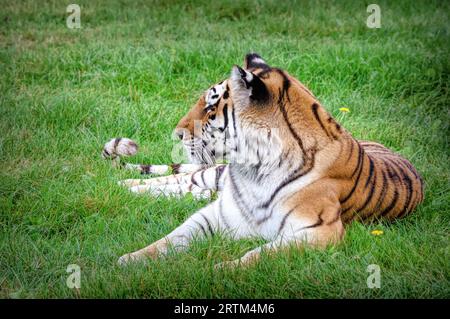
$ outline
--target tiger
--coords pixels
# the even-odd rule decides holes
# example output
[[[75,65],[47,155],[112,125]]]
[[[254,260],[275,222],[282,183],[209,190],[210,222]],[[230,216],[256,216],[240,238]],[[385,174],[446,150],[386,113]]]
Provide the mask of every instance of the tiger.
[[[300,247],[307,246],[322,248],[341,242],[345,234],[345,226],[354,220],[367,221],[381,218],[392,221],[410,214],[424,199],[424,183],[418,172],[408,160],[376,142],[358,141],[330,115],[308,88],[285,70],[271,66],[257,53],[246,54],[243,67],[233,65],[230,77],[207,91],[185,117],[181,119],[176,130],[191,154],[199,163],[201,158],[193,141],[205,138],[210,127],[209,138],[214,138],[211,133],[218,131],[226,137],[230,159],[228,164],[214,165],[211,158],[206,161],[209,167],[200,169],[194,173],[185,173],[194,185],[200,182],[195,178],[199,176],[204,187],[211,186],[221,189],[216,199],[190,216],[187,220],[167,235],[148,246],[120,257],[118,261],[121,265],[150,258],[155,259],[165,256],[170,250],[181,251],[186,250],[194,239],[200,239],[220,233],[232,239],[251,238],[261,238],[268,242],[247,252],[240,258],[216,264],[215,268],[247,266],[257,262],[263,253],[273,253],[288,246]],[[200,121],[203,125],[200,135],[195,136],[194,123]],[[128,186],[135,187],[131,181]]]

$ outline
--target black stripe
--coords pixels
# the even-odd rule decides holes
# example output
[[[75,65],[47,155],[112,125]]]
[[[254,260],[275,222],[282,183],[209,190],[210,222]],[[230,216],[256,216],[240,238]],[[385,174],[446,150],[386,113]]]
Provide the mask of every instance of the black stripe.
[[[200,226],[200,228],[202,231],[205,237],[207,237],[207,234],[203,226],[204,225],[200,225],[202,224],[194,220],[195,223]]]
[[[201,179],[204,187],[206,187],[207,186],[205,182],[204,176],[205,170],[202,170],[200,176],[201,174]]]
[[[219,189],[220,178],[221,178],[224,171],[226,167],[226,165],[221,165],[217,167],[216,168],[216,187],[218,191]]]
[[[342,130],[341,125],[334,121],[335,127],[338,132],[341,133],[341,128]],[[336,138],[334,135],[332,136]]]
[[[410,204],[411,204],[412,200],[413,187],[412,182],[408,175],[403,169],[401,165],[395,161],[388,159],[391,163],[396,164],[397,164],[397,168],[399,169],[402,179],[407,184],[401,184],[405,186],[406,186],[407,195],[403,209],[398,216],[398,217],[402,217],[404,215],[408,213]]]
[[[378,215],[380,216],[386,216],[395,206],[398,200],[399,196],[396,183],[392,180],[391,179],[391,184],[393,184],[394,188],[394,194],[393,199],[392,199],[390,204]],[[393,167],[390,166],[390,163],[386,162],[385,162],[388,175],[390,178],[394,178],[398,180],[399,182],[399,177],[396,171]]]
[[[279,192],[283,188],[294,181],[310,172],[314,166],[314,158],[313,156],[311,160],[310,158],[311,164],[303,171],[302,171],[305,166],[307,165],[302,165],[297,168],[291,177],[280,184],[275,190],[270,197],[266,202],[259,206],[259,208],[267,208],[271,203],[275,197]]]
[[[345,203],[352,195],[355,191],[360,178],[361,174],[363,170],[364,162],[364,156],[362,147],[359,147],[359,156],[358,160],[359,172],[353,186],[351,190],[347,195],[341,202],[341,204]],[[352,176],[353,178],[353,174],[354,174],[353,172]]]
[[[114,144],[114,150],[115,152],[118,145],[122,139],[121,136],[120,138],[116,138]]]
[[[409,161],[396,154],[391,154],[394,156],[390,157],[391,162],[393,162],[400,166],[403,166],[406,170],[411,172],[415,177],[421,180],[420,176],[418,175],[416,170],[415,169]]]
[[[396,170],[392,167],[391,163],[387,161],[385,161],[385,165],[387,170],[388,176],[388,177],[392,179],[397,179],[395,180],[399,181],[399,175],[398,175]]]
[[[252,63],[250,68],[253,69],[262,69],[264,70],[269,68],[269,66],[265,64],[261,63]]]
[[[257,225],[261,225],[262,223],[266,221],[270,218],[271,218],[273,213],[273,209],[272,209],[269,214],[258,220],[256,222]]]
[[[322,122],[318,113],[318,109],[319,105],[317,103],[313,103],[312,106],[313,113],[315,118],[319,123],[321,127],[328,137],[332,139],[332,138],[329,133],[326,129]]]
[[[227,228],[228,229],[230,229],[230,225],[228,224],[224,215],[223,216],[222,201],[222,197],[219,198],[219,204],[218,202],[219,208],[219,215],[221,218],[223,222]]]
[[[242,195],[238,189],[235,183],[232,171],[230,168],[229,173],[229,178],[231,183],[232,189],[231,188],[232,194],[232,196],[236,202],[236,203],[239,207],[239,211],[244,218],[250,224],[252,220],[250,215],[248,214],[249,210],[245,203],[242,199]],[[239,198],[236,198],[236,194],[237,196]]]
[[[171,164],[170,166],[172,170],[173,175],[174,174],[178,174],[180,170],[181,164]]]
[[[289,122],[286,107],[285,109],[286,104],[284,100],[286,97],[289,102],[290,100],[289,93],[289,89],[291,84],[289,80],[286,76],[281,70],[277,70],[277,71],[283,78],[283,85],[281,89],[279,89],[279,93],[278,102],[277,102],[283,115],[284,119],[288,125],[289,129],[294,136],[298,142],[303,152],[304,152],[303,144],[302,141],[297,134],[293,129],[292,124]]]
[[[298,134],[297,134],[293,128],[293,127],[288,118],[288,116],[287,111],[285,107],[285,103],[282,103],[283,93],[280,91],[279,103],[280,109],[282,113],[284,119],[289,129],[289,130],[296,140],[304,155],[305,154],[306,154],[303,143],[301,139]],[[287,93],[287,88],[286,91]]]
[[[397,202],[399,195],[399,194],[397,190],[398,189],[394,189],[394,196],[390,204],[390,205],[383,210],[380,214],[380,216],[386,216],[395,206]]]
[[[198,172],[203,170],[204,169],[200,169],[196,171],[191,175],[191,183],[199,187],[200,187],[195,179],[195,176]]]
[[[377,183],[376,182],[376,172],[373,177],[374,177],[373,180],[370,191],[366,199],[366,200],[361,207],[356,210],[358,212],[362,212],[370,202],[375,192],[375,187]]]
[[[151,171],[152,165],[146,165],[142,164],[140,165],[141,173],[142,174],[151,174]]]
[[[191,145],[195,145],[194,142],[194,136],[193,133],[190,139]],[[190,149],[191,157],[195,156],[194,155],[194,148],[192,148]]]
[[[373,211],[376,215],[378,211],[383,203],[385,197],[387,193],[388,185],[388,181],[386,176],[386,172],[385,172],[382,167],[381,170],[383,179],[382,186],[382,190],[380,195],[377,200],[377,204]]]
[[[236,108],[232,107],[232,117],[233,125],[234,133],[234,137],[238,136],[237,135],[236,125],[235,114],[235,109]]]
[[[339,221],[342,213],[342,209],[340,207],[337,211],[336,217],[332,220],[326,223],[326,225],[330,225],[338,221],[338,219]]]
[[[286,214],[283,218],[280,224],[277,235],[278,236],[283,228],[284,228],[287,218],[291,215],[298,206],[296,206],[287,213]]]
[[[224,124],[223,128],[219,129],[223,132],[227,127],[228,125],[228,106],[229,105],[225,104],[222,111],[223,111],[224,117]]]
[[[322,225],[323,223],[323,219],[321,217],[322,213],[323,215],[323,210],[322,210],[319,215],[318,218],[319,220],[314,224],[307,226],[301,228],[296,230],[295,233],[297,232],[305,229],[318,227]]]
[[[354,176],[359,169],[361,164],[363,160],[363,149],[356,140],[355,142],[357,143],[358,149],[358,158],[357,165],[352,173],[351,177],[355,177]]]
[[[198,186],[195,181],[195,171],[191,176],[191,184]]]
[[[403,158],[399,158],[399,160],[401,160],[409,169],[413,174],[414,176],[420,180],[421,180],[420,174],[419,176],[416,170],[411,163],[407,160]]]
[[[220,166],[217,166],[215,169],[215,187],[217,191],[219,188],[219,184],[220,176],[219,172],[220,170]]]
[[[210,235],[214,235],[214,233],[211,225],[208,219],[201,213],[199,214],[203,217],[207,224],[209,232],[212,234]]]
[[[372,159],[368,154],[367,156],[369,159],[369,175],[367,179],[365,185],[365,187],[366,189],[371,179],[373,174],[374,174],[374,164]],[[375,182],[375,179],[374,180]]]
[[[354,141],[352,140],[350,140],[351,144],[351,146],[350,150],[349,155],[346,161],[348,162],[352,156],[353,154],[354,145]]]

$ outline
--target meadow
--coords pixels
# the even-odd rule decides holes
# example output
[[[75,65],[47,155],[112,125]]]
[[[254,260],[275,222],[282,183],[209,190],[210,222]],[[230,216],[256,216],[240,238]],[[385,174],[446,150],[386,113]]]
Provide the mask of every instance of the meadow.
[[[450,75],[450,3],[443,1],[376,1],[381,10],[381,28],[369,28],[366,23],[368,1],[277,1],[271,0],[231,1],[77,1],[81,9],[81,29],[69,29],[66,24],[66,3],[59,1],[0,1],[0,250],[0,298],[450,298],[450,292],[450,129],[449,89]],[[140,144],[140,152],[130,161],[160,164],[171,163],[171,150],[177,142],[172,136],[172,129],[208,86],[228,77],[233,64],[241,64],[245,53],[259,52],[272,65],[285,69],[309,87],[331,114],[357,138],[378,141],[405,156],[416,166],[426,182],[426,200],[413,214],[392,224],[380,221],[369,224],[355,223],[348,225],[344,243],[323,250],[289,249],[273,256],[266,256],[255,266],[234,271],[214,271],[213,264],[238,257],[262,242],[255,240],[232,241],[217,237],[197,242],[187,251],[161,260],[124,267],[117,266],[117,258],[123,254],[138,249],[167,234],[207,201],[197,201],[189,196],[178,200],[135,195],[117,185],[117,181],[127,178],[139,178],[139,174],[116,169],[100,157],[102,145],[112,137],[130,137]],[[71,264],[80,265],[81,287],[74,290],[66,286],[67,268]],[[367,287],[368,267],[371,263],[380,266],[381,287],[372,289]],[[374,237],[372,230],[382,230],[383,234]],[[341,107],[349,108],[349,113],[340,112]]]

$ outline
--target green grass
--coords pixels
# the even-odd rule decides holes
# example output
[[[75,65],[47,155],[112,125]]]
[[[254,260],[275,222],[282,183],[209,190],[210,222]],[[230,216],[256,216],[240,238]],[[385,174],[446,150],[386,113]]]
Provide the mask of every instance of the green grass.
[[[382,29],[369,29],[366,25],[368,1],[279,2],[275,1],[172,1],[77,1],[81,7],[81,30],[71,30],[66,27],[66,2],[1,1],[0,34],[0,298],[109,297],[194,297],[295,298],[354,297],[371,298],[450,297],[450,240],[449,81],[450,71],[449,48],[449,3],[438,1],[377,1],[381,8]],[[265,258],[255,267],[239,271],[213,272],[213,263],[237,257],[260,243],[256,241],[234,242],[217,238],[196,243],[187,252],[155,262],[122,268],[115,265],[118,257],[162,237],[205,204],[188,198],[177,200],[136,196],[117,186],[116,181],[138,175],[114,169],[99,157],[103,143],[112,137],[125,136],[137,140],[142,147],[134,162],[168,163],[174,142],[171,133],[177,122],[209,85],[227,77],[233,64],[239,64],[248,51],[258,51],[270,64],[284,68],[308,86],[332,114],[357,138],[378,141],[409,158],[422,174],[426,183],[426,200],[410,217],[392,224],[350,224],[343,244],[322,251],[290,250]],[[81,289],[77,292],[66,287],[66,266],[77,263],[82,268]],[[368,289],[366,283],[368,264],[378,264],[381,268],[381,289]],[[383,229],[384,235],[375,237],[369,233],[374,229]],[[338,109],[344,106],[350,108],[350,113],[341,115]]]

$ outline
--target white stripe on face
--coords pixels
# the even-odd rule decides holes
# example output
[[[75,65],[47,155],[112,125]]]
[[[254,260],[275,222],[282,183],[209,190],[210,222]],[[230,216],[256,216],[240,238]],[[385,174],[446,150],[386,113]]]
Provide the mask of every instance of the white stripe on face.
[[[205,108],[207,108],[216,104],[223,95],[226,90],[226,81],[225,81],[220,84],[218,84],[209,89],[206,94],[205,100],[206,104]]]

